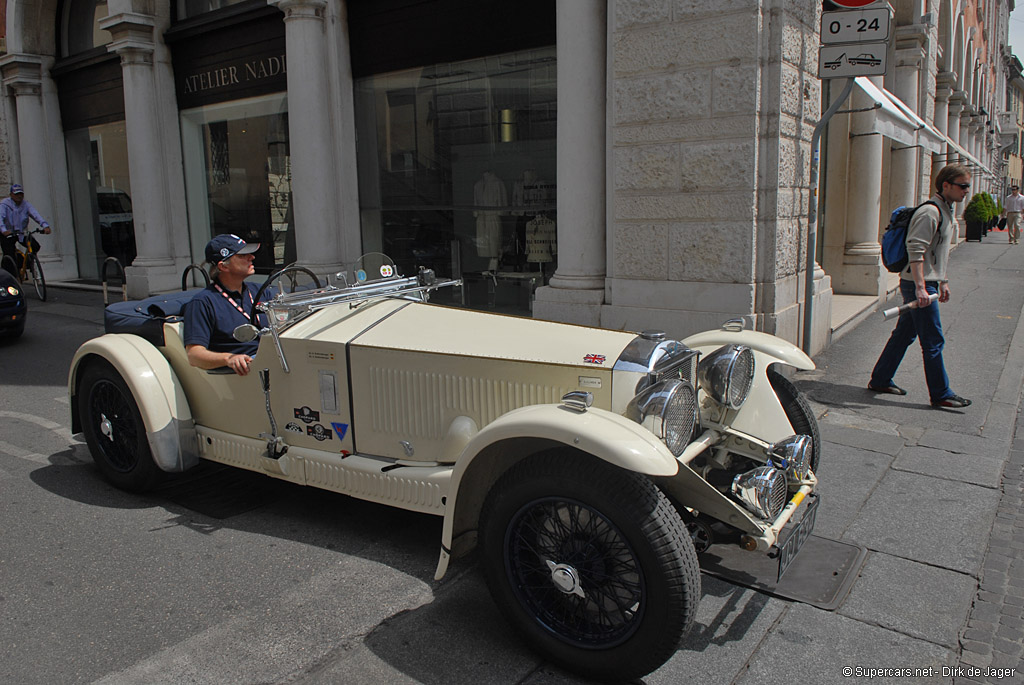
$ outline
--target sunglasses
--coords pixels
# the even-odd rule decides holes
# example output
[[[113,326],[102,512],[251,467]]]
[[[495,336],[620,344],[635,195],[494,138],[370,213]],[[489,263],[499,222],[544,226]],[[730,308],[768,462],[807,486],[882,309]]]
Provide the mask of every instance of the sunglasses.
[[[969,189],[971,184],[969,183],[951,183],[951,185],[953,185],[965,190]]]

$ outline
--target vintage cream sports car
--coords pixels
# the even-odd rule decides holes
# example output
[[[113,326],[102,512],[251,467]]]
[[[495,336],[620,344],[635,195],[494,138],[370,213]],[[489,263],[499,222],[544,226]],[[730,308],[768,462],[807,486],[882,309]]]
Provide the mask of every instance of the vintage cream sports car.
[[[431,292],[460,284],[425,271],[402,278],[384,255],[366,255],[355,265],[353,285],[284,289],[259,307],[270,314],[270,328],[238,327],[238,339],[260,337],[254,372],[244,377],[190,367],[183,347],[179,297],[133,304],[136,315],[108,325],[109,333],[80,346],[68,375],[73,431],[83,433],[100,472],[121,489],[146,490],[165,472],[181,472],[206,459],[371,501],[444,517],[436,579],[443,576],[452,560],[477,546],[488,588],[507,619],[547,658],[577,673],[600,679],[627,679],[647,674],[668,660],[693,621],[701,590],[697,554],[712,544],[737,544],[754,554],[778,555],[782,572],[813,527],[820,442],[814,416],[796,388],[775,365],[812,369],[813,362],[793,344],[735,323],[676,342],[653,330],[638,334],[484,313],[428,303]],[[266,281],[285,284],[303,268],[289,267]]]

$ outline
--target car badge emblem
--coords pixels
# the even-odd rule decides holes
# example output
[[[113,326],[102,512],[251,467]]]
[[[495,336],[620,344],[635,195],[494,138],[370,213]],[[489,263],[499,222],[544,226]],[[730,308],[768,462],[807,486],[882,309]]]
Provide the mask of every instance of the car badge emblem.
[[[307,427],[307,435],[312,436],[319,441],[334,439],[332,433],[320,424],[315,424]]]
[[[586,354],[583,359],[584,362],[590,364],[601,364],[605,363],[606,359],[606,355],[592,354]]]
[[[303,432],[302,427],[297,424],[293,422],[288,422],[285,428],[289,431],[301,434]]]
[[[309,406],[305,406],[298,408],[293,408],[294,418],[298,419],[307,424],[309,424],[320,420],[319,412],[312,410]]]
[[[367,273],[361,269],[356,271],[356,278],[358,282],[364,282],[367,278]]]
[[[348,425],[343,423],[332,422],[332,426],[334,430],[337,434],[340,440],[344,440],[345,435],[347,431]]]
[[[385,264],[380,267],[380,273],[382,277],[388,278],[392,276],[394,272],[393,266]]]

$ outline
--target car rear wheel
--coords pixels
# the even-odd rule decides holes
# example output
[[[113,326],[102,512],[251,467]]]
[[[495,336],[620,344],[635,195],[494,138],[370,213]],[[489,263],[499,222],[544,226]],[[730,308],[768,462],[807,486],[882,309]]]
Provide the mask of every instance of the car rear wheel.
[[[811,467],[815,474],[818,470],[821,451],[821,442],[818,424],[815,416],[808,402],[798,388],[787,378],[773,368],[767,368],[767,376],[772,387],[778,397],[784,411],[796,434],[808,435],[812,437],[813,451],[811,462]]]
[[[692,623],[701,592],[697,558],[685,526],[665,496],[646,478],[579,454],[559,452],[532,457],[514,466],[491,489],[484,506],[480,535],[485,578],[499,608],[532,645],[556,663],[588,677],[606,680],[632,679],[650,673],[670,658]]]
[[[158,483],[163,473],[153,461],[143,420],[131,392],[117,371],[106,361],[93,361],[84,369],[76,395],[83,432],[97,468],[106,479],[121,489],[138,492],[148,490]]]

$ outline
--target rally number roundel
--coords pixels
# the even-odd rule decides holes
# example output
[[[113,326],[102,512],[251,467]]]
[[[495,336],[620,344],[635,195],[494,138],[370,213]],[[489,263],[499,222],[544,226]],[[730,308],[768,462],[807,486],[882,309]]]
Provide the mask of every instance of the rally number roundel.
[[[831,0],[832,3],[840,7],[852,9],[861,8],[873,4],[879,0]]]

